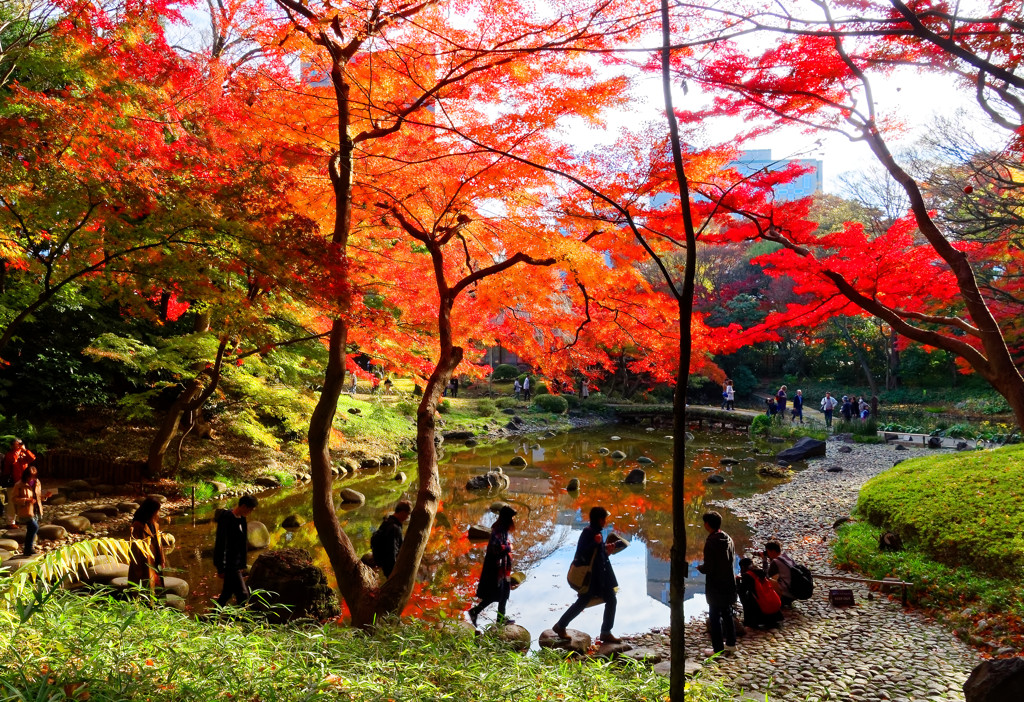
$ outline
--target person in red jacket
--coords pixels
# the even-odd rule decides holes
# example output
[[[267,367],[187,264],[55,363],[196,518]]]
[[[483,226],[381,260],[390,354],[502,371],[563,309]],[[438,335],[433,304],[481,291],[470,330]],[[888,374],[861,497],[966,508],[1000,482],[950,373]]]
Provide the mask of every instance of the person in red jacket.
[[[16,526],[16,520],[14,500],[14,486],[20,482],[25,468],[34,462],[36,458],[35,454],[26,448],[20,438],[14,438],[10,450],[5,454],[0,471],[0,482],[7,490],[6,494],[5,513],[8,525],[11,529]]]

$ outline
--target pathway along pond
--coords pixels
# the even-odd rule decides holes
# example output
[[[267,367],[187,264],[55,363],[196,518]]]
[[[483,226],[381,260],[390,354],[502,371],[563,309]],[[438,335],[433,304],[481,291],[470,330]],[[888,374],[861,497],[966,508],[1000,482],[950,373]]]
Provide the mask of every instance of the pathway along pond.
[[[441,467],[442,503],[407,613],[428,618],[460,615],[473,600],[486,542],[470,542],[465,534],[470,524],[490,525],[496,517],[488,508],[498,499],[511,503],[519,512],[514,536],[515,564],[528,578],[510,597],[508,614],[536,635],[551,625],[576,596],[564,579],[590,506],[602,505],[610,510],[609,528],[633,543],[612,559],[620,585],[616,633],[633,634],[668,625],[669,562],[671,539],[671,440],[663,434],[625,426],[608,426],[554,435],[524,436],[512,441],[476,448],[447,443]],[[700,561],[705,533],[699,522],[706,501],[746,496],[769,489],[780,481],[759,477],[756,469],[771,457],[758,454],[745,434],[698,434],[690,444],[691,460],[687,475],[687,555],[691,565],[684,613],[689,617],[704,611],[703,580],[693,566]],[[212,561],[215,509],[228,504],[200,506],[194,515],[176,515],[167,529],[176,536],[177,546],[169,557],[169,571],[191,583],[190,606],[193,611],[204,611],[221,588]],[[363,471],[335,482],[335,491],[348,487],[366,495],[365,505],[337,512],[358,553],[368,552],[370,536],[398,499],[415,496],[415,463],[405,461],[396,469]],[[308,487],[263,492],[254,518],[271,529],[270,548],[294,546],[308,549],[333,582],[333,574],[313,527]],[[466,491],[466,480],[499,465],[512,478],[509,490],[501,492]],[[745,525],[721,509],[739,552],[749,547]],[[575,627],[596,633],[599,629],[601,608],[589,609],[574,622]],[[637,466],[647,471],[646,486],[623,485],[626,474]],[[285,530],[279,524],[292,513],[308,520],[299,529]],[[624,452],[628,457],[617,461],[598,452],[601,447]],[[708,468],[725,477],[725,484],[707,485]],[[514,455],[524,456],[529,464],[521,469],[507,466]],[[570,494],[564,488],[572,477],[580,479],[581,490]],[[393,480],[398,470],[412,478],[403,485]],[[494,619],[493,606],[481,615],[481,625]],[[737,459],[735,465],[721,465],[725,457]],[[642,455],[654,460],[652,464],[639,464]],[[260,553],[251,552],[250,565]]]

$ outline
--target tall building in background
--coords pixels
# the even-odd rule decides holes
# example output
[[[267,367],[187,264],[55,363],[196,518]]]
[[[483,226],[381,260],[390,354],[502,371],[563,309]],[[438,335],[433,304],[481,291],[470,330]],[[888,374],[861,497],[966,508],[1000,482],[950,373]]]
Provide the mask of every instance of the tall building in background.
[[[741,151],[739,157],[729,165],[745,177],[762,170],[774,171],[783,169],[794,163],[813,169],[791,182],[777,185],[774,189],[775,197],[780,200],[795,200],[823,192],[823,161],[816,159],[785,159],[773,160],[771,149],[754,149]]]

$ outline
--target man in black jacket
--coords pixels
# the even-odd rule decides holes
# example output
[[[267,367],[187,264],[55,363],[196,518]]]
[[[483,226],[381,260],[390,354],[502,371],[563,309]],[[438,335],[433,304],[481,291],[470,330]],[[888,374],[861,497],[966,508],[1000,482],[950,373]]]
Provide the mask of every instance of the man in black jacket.
[[[258,505],[258,499],[250,495],[245,495],[240,498],[237,506],[231,510],[222,510],[217,518],[217,527],[214,552],[214,561],[219,578],[223,579],[224,583],[222,592],[218,599],[219,606],[225,606],[234,595],[240,605],[244,605],[250,595],[244,577],[247,566],[248,536],[247,519]]]
[[[371,549],[375,562],[382,570],[387,578],[394,569],[398,554],[403,542],[403,525],[411,513],[412,505],[408,500],[403,500],[397,503],[393,514],[385,518],[379,528],[371,538]]]
[[[708,614],[710,635],[714,652],[719,653],[726,649],[734,651],[736,643],[735,630],[731,606],[737,601],[737,586],[734,566],[735,560],[735,549],[731,537],[721,530],[722,517],[718,512],[710,511],[702,516],[703,525],[708,534],[704,547],[704,562],[698,566],[697,570],[706,575],[705,592],[709,610]]]

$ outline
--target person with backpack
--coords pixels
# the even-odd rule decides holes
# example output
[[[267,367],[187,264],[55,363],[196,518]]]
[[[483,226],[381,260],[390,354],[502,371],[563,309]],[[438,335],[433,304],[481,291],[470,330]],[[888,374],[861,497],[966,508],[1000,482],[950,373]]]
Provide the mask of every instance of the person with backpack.
[[[804,566],[795,563],[789,556],[782,553],[781,545],[776,541],[771,541],[766,544],[764,554],[767,565],[765,569],[768,579],[774,581],[776,589],[780,596],[783,607],[789,608],[796,599],[809,599],[813,592],[813,581],[809,570]]]
[[[781,610],[781,599],[762,569],[755,567],[752,559],[744,558],[739,561],[740,574],[737,578],[737,593],[743,608],[743,626],[750,628],[775,628],[784,619]]]
[[[579,538],[573,562],[578,565],[590,565],[591,573],[589,583],[579,590],[577,599],[552,628],[553,633],[561,639],[567,638],[567,626],[577,616],[596,598],[604,601],[604,610],[599,638],[602,643],[618,643],[622,641],[612,633],[617,605],[616,592],[619,586],[608,555],[619,549],[615,542],[603,539],[603,532],[607,525],[609,513],[604,507],[596,506],[589,511],[589,525],[583,529]]]
[[[399,551],[403,542],[403,525],[411,513],[412,505],[408,500],[401,500],[396,504],[393,514],[385,517],[377,531],[371,536],[370,543],[375,564],[384,572],[385,577],[389,577],[395,566]]]
[[[714,652],[720,653],[726,650],[735,651],[736,639],[732,610],[732,605],[737,601],[737,583],[734,570],[735,552],[734,543],[730,536],[721,530],[722,518],[721,514],[715,511],[710,511],[702,515],[703,526],[708,533],[704,546],[704,562],[697,566],[697,570],[705,575],[705,594],[708,605],[709,630]]]
[[[503,626],[513,624],[514,620],[506,618],[506,606],[511,592],[512,556],[512,545],[510,534],[515,528],[514,521],[517,511],[509,505],[505,505],[500,508],[498,517],[491,529],[491,534],[485,554],[476,596],[480,599],[479,603],[469,609],[468,615],[473,626],[477,627],[477,619],[482,610],[492,603],[498,603],[497,624]]]

